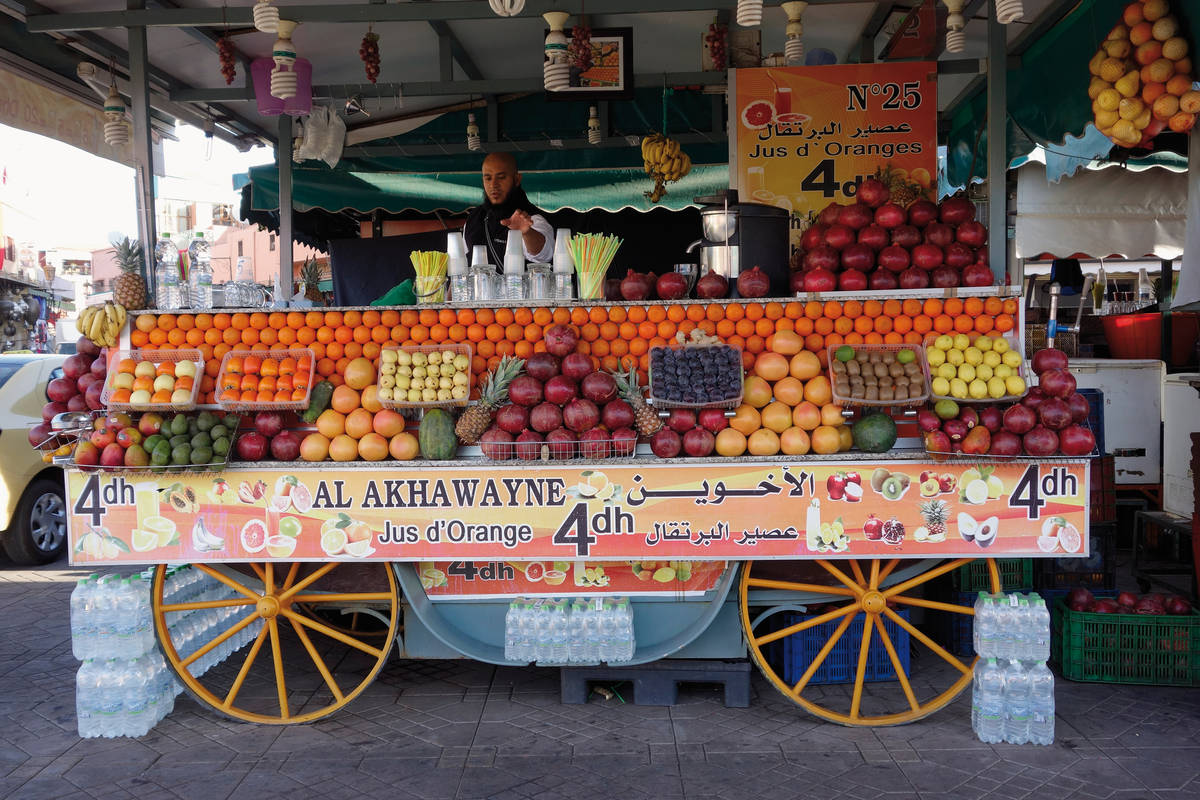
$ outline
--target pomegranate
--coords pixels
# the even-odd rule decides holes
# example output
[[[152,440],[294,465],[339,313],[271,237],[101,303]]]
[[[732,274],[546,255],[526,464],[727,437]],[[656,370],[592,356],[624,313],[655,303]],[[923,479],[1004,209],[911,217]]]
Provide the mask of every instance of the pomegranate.
[[[659,298],[666,300],[676,300],[686,298],[688,289],[687,280],[682,274],[673,271],[664,274],[658,279],[656,287]]]
[[[1038,407],[1038,416],[1041,424],[1050,429],[1056,431],[1064,429],[1070,424],[1072,419],[1070,410],[1065,401],[1056,397],[1049,397]]]
[[[803,291],[804,272],[799,270],[795,270],[790,273],[789,280],[789,292],[793,294],[799,293]]]
[[[848,269],[838,275],[838,289],[842,291],[862,291],[868,289],[869,283],[868,278],[866,273],[860,270],[854,269]]]
[[[1035,457],[1048,457],[1058,451],[1059,443],[1057,433],[1039,424],[1024,435],[1022,441],[1023,447],[1026,453]]]
[[[61,402],[48,402],[43,406],[42,413],[43,422],[50,423],[55,415],[62,413],[66,413],[67,409],[66,404]]]
[[[987,240],[987,229],[981,222],[974,220],[970,220],[958,226],[956,230],[956,240],[964,244],[973,248],[983,247]]]
[[[918,410],[917,415],[917,421],[919,426],[923,432],[929,432],[941,429],[941,420],[931,408],[925,407]]]
[[[920,231],[915,227],[911,225],[902,225],[891,230],[890,233],[891,244],[899,246],[909,250],[922,242],[922,236]]]
[[[1168,614],[1177,615],[1186,615],[1191,613],[1192,607],[1189,601],[1185,598],[1179,595],[1171,595],[1166,601],[1165,609]]]
[[[514,403],[528,408],[540,404],[543,399],[543,383],[530,375],[519,375],[510,382],[509,391],[509,399]]]
[[[871,208],[878,209],[890,200],[890,191],[885,183],[873,177],[863,180],[858,184],[856,195],[858,201]]]
[[[592,428],[581,434],[579,445],[580,455],[585,458],[608,458],[611,454],[611,444],[608,431],[601,428]]]
[[[950,288],[959,286],[960,280],[960,276],[958,271],[950,266],[944,264],[934,269],[930,274],[931,285],[936,288]]]
[[[495,418],[495,425],[508,433],[519,434],[529,426],[530,416],[529,408],[524,405],[510,403],[498,409]],[[558,426],[554,425],[551,429]]]
[[[714,271],[710,271],[697,280],[695,287],[695,296],[700,299],[721,299],[727,297],[729,289],[727,280],[722,276]]]
[[[1110,614],[1121,613],[1121,609],[1114,599],[1108,598],[1104,598],[1095,601],[1090,609],[1091,613],[1106,614]],[[1136,606],[1135,613],[1141,613],[1136,611]]]
[[[941,248],[945,248],[954,241],[954,229],[950,226],[940,223],[932,223],[923,230],[923,242],[936,245]]]
[[[960,242],[952,242],[944,248],[944,263],[947,265],[956,269],[960,269],[975,262],[975,253],[972,248]]]
[[[559,406],[564,406],[578,396],[577,384],[569,378],[563,375],[552,377],[544,386],[544,397],[547,402]]]
[[[840,264],[840,257],[838,251],[832,247],[826,245],[822,245],[805,253],[802,263],[803,269],[808,270],[817,269],[836,270]]]
[[[599,423],[599,410],[593,402],[584,398],[575,398],[563,408],[563,424],[569,429],[578,433],[584,432],[596,427]]]
[[[270,452],[273,459],[280,461],[294,461],[299,458],[301,439],[296,433],[290,430],[284,430],[270,440]]]
[[[919,228],[923,228],[938,218],[938,207],[931,202],[923,199],[919,199],[910,204],[907,209],[908,219],[909,224]]]
[[[550,402],[546,402],[532,408],[528,413],[529,426],[537,432],[548,433],[562,426],[562,413],[560,407]]]
[[[629,301],[644,300],[649,296],[649,288],[644,277],[630,269],[627,273],[626,277],[621,281],[620,288],[622,298]]]
[[[635,423],[635,414],[629,403],[621,399],[614,399],[604,405],[601,411],[601,424],[614,431],[620,428],[626,428],[633,427]]]
[[[1059,433],[1059,449],[1064,455],[1077,457],[1090,455],[1096,447],[1095,437],[1089,429],[1080,425],[1072,424],[1062,429]]]
[[[729,423],[724,411],[720,409],[708,408],[699,411],[697,415],[698,424],[715,434],[728,427]]]
[[[548,447],[551,458],[560,459],[574,458],[576,435],[562,427],[558,427],[546,434],[545,441]]]
[[[901,246],[893,244],[882,249],[878,254],[877,261],[880,267],[895,273],[902,272],[910,266],[910,254],[908,250]]]
[[[1022,435],[1032,430],[1037,423],[1037,413],[1027,405],[1019,404],[1013,404],[1002,414],[1002,423],[1005,430],[1017,435]]]
[[[91,360],[84,357],[83,355],[77,353],[68,357],[62,364],[62,369],[64,376],[74,381],[79,379],[84,374],[90,373]]]
[[[67,402],[68,411],[83,411],[88,410],[88,406],[86,396],[77,393],[70,398]]]
[[[846,225],[840,223],[829,227],[825,234],[825,245],[840,251],[847,246],[855,242],[857,238],[856,230]]]
[[[581,353],[571,353],[561,361],[561,375],[571,381],[576,382],[580,381],[588,375],[594,370],[593,364],[590,357]]]
[[[688,456],[701,458],[711,455],[715,446],[715,438],[711,432],[702,427],[696,426],[684,433],[682,441],[684,451]]]
[[[97,345],[85,336],[80,336],[76,341],[76,350],[79,354],[90,357],[95,357],[101,354],[102,352],[106,352],[107,348],[103,350]]]
[[[874,216],[872,209],[863,203],[854,203],[840,209],[837,220],[838,225],[845,226],[856,231],[871,223]]]
[[[245,461],[262,461],[268,452],[269,442],[266,437],[256,432],[252,431],[241,435],[237,440],[235,448],[239,459]]]
[[[873,251],[877,252],[890,244],[890,235],[888,230],[877,224],[871,224],[860,230],[857,236],[857,243],[861,245],[866,245]]]
[[[543,338],[548,353],[561,358],[575,351],[578,341],[577,332],[572,328],[563,324],[556,324],[546,329]]]
[[[875,270],[870,274],[868,282],[870,290],[883,290],[899,288],[899,282],[894,272],[880,268]]]
[[[996,406],[985,406],[978,410],[978,424],[982,425],[992,432],[1000,430],[1003,426],[1003,419],[1001,411]]]
[[[907,269],[898,276],[899,287],[903,289],[919,289],[928,288],[930,284],[930,273],[918,268],[914,266]]]
[[[1136,605],[1138,598],[1136,594],[1132,592],[1125,591],[1119,593],[1116,599],[1118,604],[1124,608],[1132,608]]]
[[[1081,587],[1076,587],[1071,589],[1067,597],[1066,601],[1069,608],[1074,611],[1085,611],[1094,603],[1094,597],[1088,589]]]
[[[651,437],[650,443],[651,449],[655,456],[659,458],[672,458],[677,456],[682,448],[682,439],[677,432],[667,427],[663,427]]]
[[[599,405],[605,404],[617,397],[617,387],[614,378],[606,372],[592,372],[583,379],[580,385],[580,390],[583,397]]]
[[[513,457],[514,453],[513,441],[514,437],[509,433],[496,427],[490,427],[480,438],[480,447],[483,454],[493,460],[507,460]]]
[[[105,407],[101,400],[103,387],[103,381],[98,381],[88,388],[85,394],[85,401],[86,405],[89,410],[100,410]]]
[[[1021,455],[1022,445],[1022,439],[1014,433],[1005,430],[993,431],[989,453],[996,456],[1009,457],[1015,457]]]
[[[103,387],[104,377],[94,375],[90,372],[85,372],[76,381],[77,388],[80,393],[86,393],[91,386],[95,384],[99,384]]]
[[[633,455],[636,448],[637,438],[637,433],[630,427],[623,427],[612,430],[610,435],[611,445],[614,456],[627,457]]]
[[[985,264],[976,263],[966,266],[962,273],[962,285],[969,287],[977,287],[990,286],[994,284],[995,279],[990,268]]]
[[[960,225],[975,219],[976,209],[974,204],[965,198],[956,196],[947,198],[940,204],[939,215],[940,222],[950,225]]]
[[[50,401],[55,402],[68,403],[72,397],[78,394],[77,386],[75,381],[64,377],[60,377],[49,382],[46,391],[46,396]]]
[[[836,202],[832,202],[818,213],[817,222],[827,226],[835,224],[840,213],[842,205]]]
[[[742,297],[751,298],[766,297],[770,292],[770,278],[756,265],[750,269],[740,273],[737,279],[737,292]]]
[[[547,352],[533,353],[526,361],[525,368],[526,374],[543,383],[560,373],[560,362],[557,357]]]
[[[107,348],[105,348],[100,355],[96,356],[89,369],[91,373],[100,377],[105,377],[107,372],[107,366],[108,362],[107,355]]]
[[[255,431],[261,435],[269,439],[279,434],[284,427],[282,414],[271,411],[264,411],[256,414],[253,423]]]
[[[926,243],[915,246],[912,251],[911,258],[914,266],[923,270],[930,271],[942,265],[944,256],[941,247],[931,243]]]
[[[1067,399],[1068,408],[1070,408],[1073,423],[1082,423],[1090,417],[1091,408],[1087,398],[1077,392],[1073,392]]]
[[[887,202],[875,210],[874,223],[886,229],[894,229],[906,224],[908,216],[904,208],[895,203]]]
[[[655,272],[646,272],[641,275],[647,288],[647,299],[657,299],[659,295],[657,286],[659,277]]]
[[[1050,369],[1039,374],[1039,386],[1047,396],[1064,400],[1074,393],[1077,385],[1075,377],[1065,369]]]
[[[827,269],[817,268],[804,273],[803,286],[803,292],[827,292],[834,291],[836,287],[836,278],[833,272]]]
[[[802,235],[800,241],[801,248],[806,252],[824,244],[824,236],[829,226],[819,223],[814,223],[808,227]]]
[[[694,427],[698,424],[696,413],[690,409],[682,408],[673,408],[669,413],[666,423],[666,425],[677,432],[682,434]]]
[[[531,460],[540,458],[542,444],[544,440],[542,435],[532,430],[527,429],[520,432],[516,437],[515,457],[519,459]]]
[[[1048,397],[1040,387],[1034,386],[1028,392],[1025,397],[1021,400],[1021,404],[1035,411],[1046,398]]]
[[[604,285],[604,299],[607,301],[618,301],[622,300],[620,289],[621,280],[618,278],[606,278]]]
[[[845,269],[858,270],[864,272],[874,268],[876,259],[875,252],[871,247],[865,244],[856,243],[846,247],[841,253],[841,267]]]
[[[27,439],[30,446],[36,448],[49,438],[51,434],[50,426],[47,421],[29,428],[27,435]]]
[[[1039,376],[1044,372],[1053,369],[1066,370],[1068,367],[1068,358],[1065,353],[1055,348],[1043,348],[1035,353],[1032,359],[1031,365],[1034,372]]]

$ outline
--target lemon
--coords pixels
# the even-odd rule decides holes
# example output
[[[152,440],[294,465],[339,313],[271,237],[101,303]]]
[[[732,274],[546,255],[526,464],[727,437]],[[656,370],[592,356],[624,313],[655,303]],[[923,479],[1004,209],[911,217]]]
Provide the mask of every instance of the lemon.
[[[102,543],[101,548],[101,556],[106,559],[112,559],[120,557],[121,551],[111,538],[105,538]]]
[[[995,368],[1003,363],[1001,354],[993,350],[986,350],[983,355],[983,364],[984,364],[991,368]]]
[[[136,528],[132,530],[131,543],[133,550],[140,552],[144,552],[153,549],[158,546],[158,535],[154,532]]]
[[[1022,360],[1020,354],[1016,351],[1010,350],[1002,353],[1002,359],[1003,363],[1013,368],[1014,370],[1019,368]]]
[[[937,337],[934,342],[934,347],[940,350],[945,351],[951,349],[954,345],[954,337],[944,334]]]
[[[943,363],[937,369],[936,374],[940,377],[948,380],[957,377],[957,370],[955,366],[951,364]]]
[[[985,399],[988,395],[988,387],[985,381],[977,378],[969,383],[968,390],[971,397],[975,399]]]
[[[992,350],[1002,354],[1009,351],[1011,349],[1007,340],[1001,337],[996,337],[993,341],[992,346]]]
[[[986,352],[992,350],[992,338],[986,335],[982,335],[977,338],[973,344],[973,346],[982,351]]]
[[[927,360],[930,367],[937,367],[945,363],[946,358],[945,351],[935,348],[931,348],[927,350],[926,355]]]
[[[1024,393],[1026,389],[1025,381],[1020,377],[1016,375],[1012,375],[1005,379],[1006,388],[1009,394],[1016,396]]]
[[[947,351],[947,363],[952,364],[956,366],[964,363],[965,358],[962,350],[957,348]]]
[[[976,378],[976,370],[971,364],[963,364],[958,367],[957,377],[969,384],[972,381]]]
[[[1004,378],[994,376],[987,381],[987,385],[988,395],[994,399],[1002,398],[1006,393],[1007,390]]]
[[[953,343],[953,347],[960,350],[966,350],[971,345],[970,338],[965,334],[959,333],[954,336]]]
[[[950,395],[956,398],[963,399],[968,398],[968,384],[960,378],[955,378],[950,381]]]
[[[353,542],[348,542],[345,546],[344,551],[348,554],[355,557],[364,557],[370,554],[372,551],[370,540],[365,539]]]
[[[994,367],[993,373],[995,377],[1006,378],[1014,374],[1013,368],[1005,364],[1002,363]]]
[[[993,371],[991,367],[986,364],[980,364],[975,367],[976,377],[979,379],[986,381],[990,380],[993,376]]]
[[[345,531],[340,528],[330,528],[322,533],[321,538],[321,546],[324,552],[329,555],[335,555],[341,553],[346,547],[348,541]]]
[[[945,378],[939,376],[932,379],[931,382],[931,387],[933,394],[941,396],[949,395],[950,387],[949,381]]]
[[[972,345],[964,350],[964,359],[968,364],[975,365],[982,363],[983,359],[983,355],[982,351]]]

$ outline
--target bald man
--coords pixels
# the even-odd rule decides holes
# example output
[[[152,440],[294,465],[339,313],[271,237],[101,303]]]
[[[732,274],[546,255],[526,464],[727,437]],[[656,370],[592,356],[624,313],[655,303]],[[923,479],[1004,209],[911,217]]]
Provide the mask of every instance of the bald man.
[[[502,267],[506,248],[508,230],[521,231],[525,261],[548,263],[552,260],[554,249],[554,230],[543,214],[530,201],[520,185],[521,181],[515,158],[510,152],[489,153],[482,165],[483,203],[471,212],[463,228],[464,236],[468,250],[476,245],[487,245],[491,263]]]

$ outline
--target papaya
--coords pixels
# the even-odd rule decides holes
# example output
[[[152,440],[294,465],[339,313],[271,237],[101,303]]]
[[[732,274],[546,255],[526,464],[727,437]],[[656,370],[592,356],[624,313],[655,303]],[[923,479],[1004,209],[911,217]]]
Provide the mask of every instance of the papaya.
[[[435,408],[426,411],[420,422],[418,433],[419,448],[422,455],[431,460],[446,460],[453,459],[457,453],[458,441],[454,428],[454,421],[451,415],[443,409]]]
[[[315,423],[320,414],[328,408],[333,394],[334,387],[330,382],[323,380],[314,385],[310,393],[309,405],[302,415],[302,419],[308,423]]]

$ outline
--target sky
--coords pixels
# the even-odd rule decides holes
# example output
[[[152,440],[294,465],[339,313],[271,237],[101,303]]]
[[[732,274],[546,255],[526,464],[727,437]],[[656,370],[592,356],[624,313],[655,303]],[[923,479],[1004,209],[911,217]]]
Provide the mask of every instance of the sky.
[[[59,248],[90,250],[106,247],[112,234],[137,236],[134,169],[47,137],[0,125],[0,164],[7,176],[5,198],[23,217],[16,220],[10,211],[5,223],[15,237],[33,241],[38,249]],[[235,203],[231,176],[255,165],[274,162],[272,150],[260,147],[243,154],[215,137],[209,144],[201,130],[181,123],[177,127],[178,142],[165,141],[163,149],[166,177],[159,180],[159,195]]]

